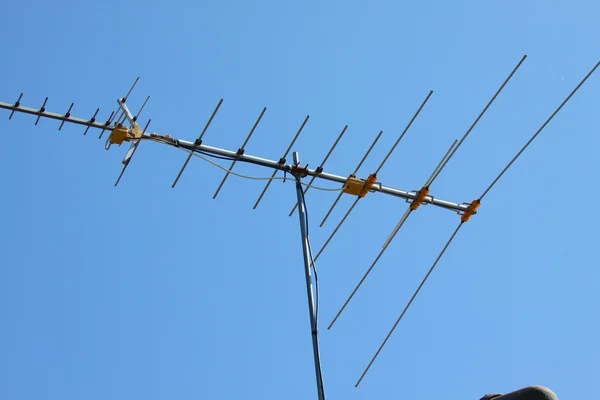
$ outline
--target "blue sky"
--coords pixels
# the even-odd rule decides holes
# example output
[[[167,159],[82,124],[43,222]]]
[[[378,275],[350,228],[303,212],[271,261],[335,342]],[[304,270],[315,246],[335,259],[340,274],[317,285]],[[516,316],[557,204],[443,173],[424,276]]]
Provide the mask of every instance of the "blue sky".
[[[316,168],[344,124],[350,127],[325,169],[339,175],[349,175],[377,132],[385,132],[360,174],[371,174],[429,91],[436,92],[379,176],[384,184],[407,190],[419,189],[453,140],[460,138],[524,53],[528,59],[432,187],[433,196],[462,203],[476,198],[598,60],[598,4],[588,1],[431,2],[410,4],[376,0],[368,3],[351,1],[259,2],[67,2],[9,2],[0,15],[2,50],[0,101],[13,102],[24,91],[23,105],[37,108],[48,95],[47,110],[64,113],[74,100],[73,115],[89,118],[98,106],[104,119],[137,76],[142,78],[129,102],[134,109],[152,94],[141,121],[152,118],[151,131],[193,141],[220,98],[226,99],[205,137],[205,144],[237,150],[264,105],[269,109],[246,148],[247,153],[277,160],[308,113],[311,117],[295,148],[304,163]],[[82,136],[83,129],[42,120],[36,128],[33,117],[0,112],[2,181],[0,240],[0,397],[8,399],[308,399],[316,396],[297,216],[286,216],[295,200],[294,185],[275,182],[256,211],[251,209],[264,184],[230,177],[216,201],[211,199],[223,172],[194,158],[175,190],[169,187],[186,157],[183,151],[143,142],[118,188],[113,188],[126,148],[106,150],[94,131]],[[333,330],[325,329],[406,209],[404,201],[373,193],[360,203],[319,261],[321,349],[327,399],[419,398],[476,399],[487,392],[505,392],[532,384],[548,385],[563,399],[589,397],[589,386],[600,376],[597,311],[600,298],[600,273],[596,256],[599,215],[592,203],[597,198],[599,77],[594,75],[487,196],[478,214],[463,228],[358,390],[353,385],[457,224],[458,215],[427,205],[413,214]],[[353,200],[346,196],[323,229],[317,226],[336,194],[312,191],[307,196],[312,247],[319,248]],[[268,170],[240,164],[236,171],[254,176],[271,176]]]

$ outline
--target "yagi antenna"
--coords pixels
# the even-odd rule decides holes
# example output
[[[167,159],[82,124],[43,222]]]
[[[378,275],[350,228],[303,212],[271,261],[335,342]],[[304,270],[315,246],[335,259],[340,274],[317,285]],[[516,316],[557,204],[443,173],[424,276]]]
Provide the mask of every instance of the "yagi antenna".
[[[245,148],[262,118],[266,108],[260,114],[242,145],[236,152],[203,144],[203,138],[220,107],[224,99],[219,101],[198,138],[194,142],[174,138],[169,135],[148,132],[150,119],[142,129],[138,123],[141,114],[149,99],[145,100],[137,113],[133,115],[128,106],[128,100],[140,78],[137,78],[125,96],[117,100],[118,108],[110,113],[108,119],[98,121],[99,107],[90,119],[77,118],[70,115],[75,103],[72,103],[65,114],[46,111],[47,96],[39,109],[28,108],[21,105],[23,94],[13,103],[0,103],[0,108],[10,111],[9,120],[16,113],[30,114],[36,117],[35,125],[42,117],[60,121],[59,131],[67,123],[85,126],[84,136],[92,128],[100,130],[100,139],[105,131],[110,132],[104,148],[129,142],[130,146],[122,162],[123,167],[115,185],[119,184],[140,144],[145,140],[173,147],[188,152],[187,157],[173,183],[172,188],[176,186],[192,156],[198,157],[224,170],[225,174],[213,197],[217,196],[229,175],[268,181],[253,207],[256,208],[264,196],[272,181],[276,179],[286,179],[285,174],[292,174],[296,185],[296,204],[290,215],[298,210],[310,322],[317,394],[319,400],[325,399],[318,335],[318,285],[315,262],[359,201],[369,193],[380,193],[402,199],[410,204],[384,243],[378,255],[333,320],[329,328],[334,324],[405,223],[409,216],[422,205],[431,205],[455,212],[460,215],[460,222],[407,304],[356,384],[358,386],[378,356],[460,229],[477,212],[482,200],[517,159],[599,66],[600,61],[592,69],[485,190],[479,198],[469,203],[458,203],[440,199],[430,195],[431,186],[497,97],[525,60],[525,55],[519,62],[459,141],[455,140],[419,190],[408,191],[384,185],[378,181],[378,175],[433,93],[429,93],[374,173],[363,180],[356,175],[382,135],[381,130],[351,175],[337,175],[324,170],[326,162],[347,130],[347,125],[342,130],[319,166],[315,169],[300,165],[300,158],[297,152],[293,152],[293,162],[285,160],[308,121],[307,115],[282,157],[278,161],[246,154]],[[354,202],[314,258],[310,244],[305,194],[311,188],[340,192],[321,224],[325,223],[344,193],[356,196]],[[232,170],[238,162],[272,169],[272,176],[265,178],[248,177]],[[335,184],[334,188],[312,186],[317,179]],[[209,158],[225,159],[232,162],[229,168],[222,166]],[[276,176],[278,172],[284,173],[283,177]],[[302,180],[311,177],[308,184]]]

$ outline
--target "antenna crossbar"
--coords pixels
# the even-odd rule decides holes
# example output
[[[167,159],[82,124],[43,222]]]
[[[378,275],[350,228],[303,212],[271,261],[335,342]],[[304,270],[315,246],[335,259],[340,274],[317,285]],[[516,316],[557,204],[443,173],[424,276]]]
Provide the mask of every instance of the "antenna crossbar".
[[[193,142],[181,140],[173,139],[173,146],[184,148],[191,151],[205,152],[210,154],[238,159],[238,162],[244,162],[270,168],[287,172],[292,172],[294,165],[285,163],[282,164],[277,161],[259,157],[253,156],[247,153],[240,155],[236,152],[203,144],[197,145]],[[417,198],[417,194],[407,191],[390,187],[377,182],[372,186],[371,191],[378,192],[407,200],[413,201]],[[430,204],[457,212],[463,213],[468,209],[468,205],[448,201],[439,199],[432,196],[428,196],[423,200],[423,204]],[[329,173],[315,169],[306,168],[305,171],[308,176],[314,177],[328,181],[343,184],[347,182],[347,177]],[[155,139],[151,135],[146,133],[141,138],[145,140],[151,140]]]
[[[39,117],[43,117],[76,124],[84,126],[97,128],[100,129],[106,129],[110,125],[102,122],[98,122],[93,119],[87,120],[70,116],[71,115],[47,112],[43,106],[42,109],[35,109],[21,106],[21,105],[0,102],[0,108],[8,110],[12,112],[19,112],[34,115]]]

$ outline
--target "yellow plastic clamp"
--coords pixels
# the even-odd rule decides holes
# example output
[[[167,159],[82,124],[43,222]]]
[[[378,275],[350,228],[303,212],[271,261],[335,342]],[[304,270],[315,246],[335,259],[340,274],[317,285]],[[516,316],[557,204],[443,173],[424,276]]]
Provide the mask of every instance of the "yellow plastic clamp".
[[[109,140],[111,144],[116,144],[121,145],[126,138],[129,132],[129,129],[124,126],[121,125],[117,126],[113,129],[111,134]]]
[[[347,179],[342,189],[344,193],[358,196],[360,194],[365,182],[361,179],[357,178],[353,175],[350,175]]]
[[[419,190],[416,197],[410,205],[410,209],[413,211],[417,210],[421,204],[422,204],[429,193],[430,190],[428,186],[425,186]]]
[[[479,199],[477,199],[472,202],[464,213],[461,217],[461,220],[464,224],[464,222],[468,222],[473,215],[476,214],[477,210],[480,206],[481,204]]]
[[[377,180],[377,175],[375,174],[371,174],[364,183],[358,195],[360,198],[364,198],[370,191]]]

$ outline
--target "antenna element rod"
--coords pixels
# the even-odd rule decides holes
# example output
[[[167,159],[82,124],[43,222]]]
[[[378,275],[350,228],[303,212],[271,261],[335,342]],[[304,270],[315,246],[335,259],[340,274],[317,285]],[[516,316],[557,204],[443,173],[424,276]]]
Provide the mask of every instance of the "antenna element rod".
[[[362,380],[389,339],[395,329],[403,317],[423,286],[444,253],[456,235],[463,224],[462,220],[440,253],[430,269],[415,292],[399,317],[388,334],[372,359],[363,373],[355,385],[355,387],[358,387]]]
[[[483,193],[479,199],[480,200],[485,196],[503,175],[508,169],[518,158],[533,141],[555,116],[570,99],[579,89],[592,74],[597,68],[600,64],[600,60],[590,71],[577,86],[560,105],[536,132],[525,145],[500,173],[495,179],[492,183]]]

